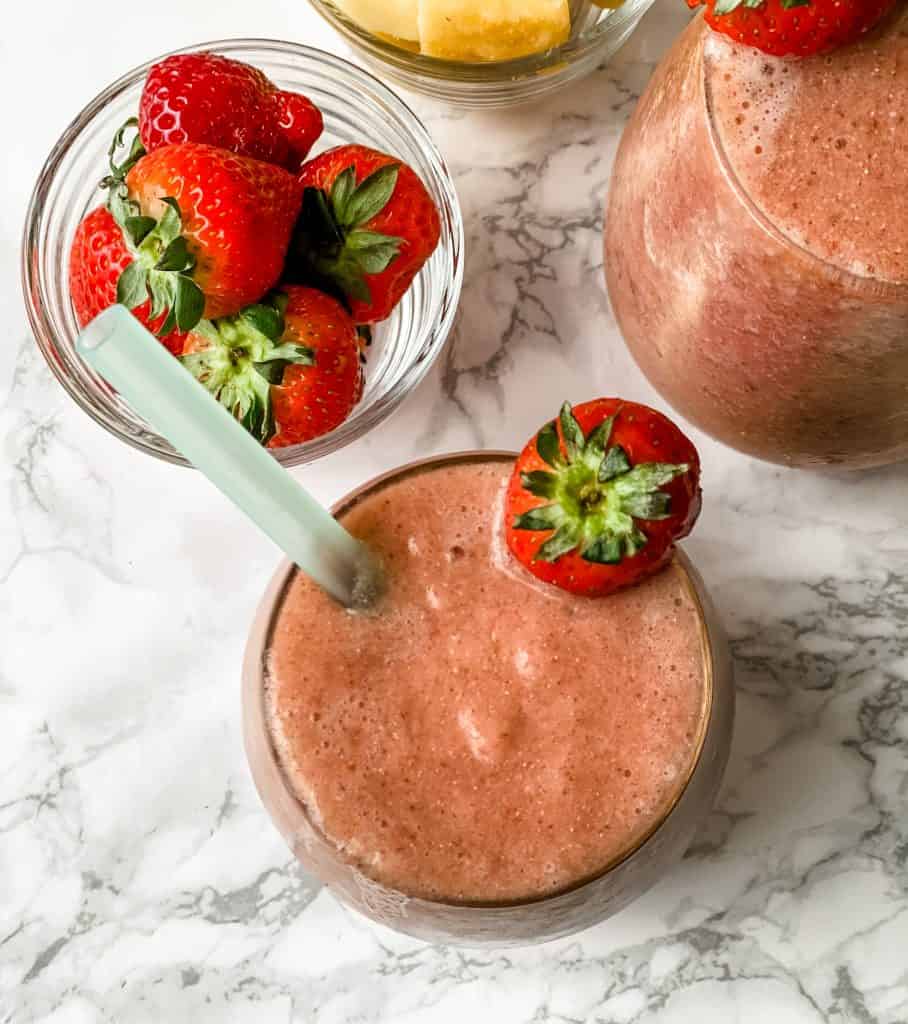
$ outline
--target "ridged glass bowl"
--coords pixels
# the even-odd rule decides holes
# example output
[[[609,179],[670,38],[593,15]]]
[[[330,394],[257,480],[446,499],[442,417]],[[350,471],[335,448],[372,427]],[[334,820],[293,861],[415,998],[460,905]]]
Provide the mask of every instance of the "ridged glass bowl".
[[[488,108],[503,107],[540,98],[589,73],[610,59],[626,41],[655,0],[627,0],[618,7],[609,8],[587,0],[571,0],[572,30],[570,39],[563,45],[538,54],[507,61],[461,62],[425,56],[394,41],[367,32],[344,14],[329,0],[309,0],[312,5],[376,71],[401,86],[468,108]]]
[[[279,87],[307,94],[324,113],[325,131],[314,152],[347,143],[360,143],[398,156],[420,175],[441,212],[441,243],[391,317],[377,326],[369,352],[364,397],[346,422],[331,433],[304,444],[274,450],[275,457],[287,467],[306,463],[344,447],[384,420],[424,376],[443,347],[453,325],[462,284],[464,251],[463,226],[455,188],[443,161],[425,127],[404,102],[371,75],[338,58],[318,50],[281,41],[231,40],[203,44],[179,52],[213,51],[261,68]],[[94,99],[67,128],[49,156],[37,182],[27,214],[22,253],[22,279],[29,319],[35,338],[54,374],[77,404],[109,432],[142,451],[173,463],[186,464],[182,456],[135,414],[123,400],[80,359],[75,347],[79,329],[69,296],[68,261],[73,232],[86,212],[103,202],[97,187],[107,168],[107,150],[116,129],[135,113],[146,74],[151,63],[131,70]]]

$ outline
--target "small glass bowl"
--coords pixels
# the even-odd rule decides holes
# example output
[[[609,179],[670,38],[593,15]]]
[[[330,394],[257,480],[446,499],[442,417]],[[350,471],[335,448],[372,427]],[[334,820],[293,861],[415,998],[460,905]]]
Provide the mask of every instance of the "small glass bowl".
[[[308,0],[312,5],[373,68],[403,87],[468,108],[490,108],[503,107],[540,98],[589,73],[611,58],[626,41],[655,0],[626,0],[621,6],[611,9],[588,0],[570,0],[572,35],[564,45],[540,53],[508,61],[460,62],[426,56],[386,38],[379,37],[361,28],[328,0]]]
[[[333,432],[304,444],[274,450],[275,457],[287,467],[308,463],[348,445],[385,419],[424,376],[443,347],[453,325],[462,284],[464,252],[463,224],[455,188],[442,158],[422,122],[393,92],[367,73],[334,56],[312,48],[270,40],[227,40],[198,45],[179,52],[213,51],[256,66],[280,87],[308,95],[324,113],[325,131],[315,150],[356,142],[394,154],[410,165],[423,180],[440,211],[442,232],[439,246],[391,317],[377,326],[369,353],[364,396],[348,420]],[[78,356],[75,347],[79,329],[68,291],[68,258],[73,235],[84,214],[103,201],[97,186],[107,167],[107,150],[116,129],[135,113],[150,62],[127,73],[94,99],[72,122],[53,149],[39,177],[28,210],[22,250],[22,281],[29,318],[36,340],[54,374],[78,405],[108,431],[140,450],[173,463],[187,465],[186,460],[155,432]]]

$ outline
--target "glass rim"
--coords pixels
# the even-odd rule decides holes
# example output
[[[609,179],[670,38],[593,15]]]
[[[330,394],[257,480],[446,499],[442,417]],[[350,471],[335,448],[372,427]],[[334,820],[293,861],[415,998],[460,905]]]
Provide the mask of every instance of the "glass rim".
[[[121,416],[112,405],[91,399],[67,366],[55,340],[56,332],[41,300],[48,287],[41,269],[31,257],[40,247],[40,240],[47,217],[47,203],[61,167],[80,135],[104,110],[107,105],[140,82],[154,64],[172,55],[208,51],[226,55],[242,51],[257,51],[278,56],[296,56],[333,69],[350,80],[363,84],[403,121],[416,146],[426,157],[440,194],[443,235],[448,234],[453,275],[444,288],[437,320],[425,330],[419,349],[410,356],[408,366],[388,390],[329,433],[300,444],[272,449],[273,456],[288,469],[333,453],[360,438],[384,421],[426,376],[445,344],[455,324],[464,274],[465,233],[461,208],[450,170],[428,130],[410,105],[376,76],[341,57],[318,48],[279,39],[234,37],[197,43],[162,53],[128,70],[84,105],[62,132],[41,167],[27,207],[20,248],[20,278],[29,326],[47,365],[72,400],[102,428],[135,449],[172,464],[192,468],[186,459],[161,438],[156,445],[150,438],[158,436],[152,431],[137,434],[123,428]]]
[[[702,84],[709,137],[716,157],[734,193],[760,228],[773,238],[785,249],[800,256],[809,263],[828,269],[829,273],[864,291],[872,291],[881,295],[903,296],[908,290],[908,279],[902,281],[861,274],[833,262],[798,242],[779,226],[756,200],[745,186],[734,166],[720,135],[713,96],[712,76],[708,73],[703,43],[708,37],[705,32],[697,48],[700,66],[699,75]],[[695,16],[687,30],[691,30],[698,17],[703,19],[703,12]]]
[[[602,28],[588,39],[577,38],[540,53],[506,60],[458,61],[425,55],[376,36],[341,15],[322,0],[307,0],[319,15],[352,44],[399,71],[441,81],[455,80],[462,85],[504,85],[548,71],[560,63],[567,65],[588,58],[627,28],[654,4],[656,0],[628,0],[620,7],[613,9]]]
[[[411,895],[401,890],[394,890],[370,878],[375,884],[427,906],[463,909],[509,910],[552,902],[599,882],[638,854],[663,827],[684,798],[701,763],[709,734],[716,697],[716,659],[712,641],[714,639],[689,557],[681,548],[676,548],[674,559],[662,571],[677,570],[685,591],[691,599],[696,613],[704,676],[702,701],[694,750],[682,781],[648,829],[593,873],[551,892],[525,898],[509,900],[443,900]],[[271,645],[276,620],[294,579],[301,570],[285,558],[267,586],[266,595],[273,597],[266,624],[261,633],[261,649],[256,651],[256,668],[259,678],[256,697],[268,754],[285,790],[310,827],[333,848],[333,842],[312,819],[285,772],[267,724],[268,718],[265,702],[266,657]],[[518,453],[506,450],[480,450],[476,449],[431,456],[413,461],[375,476],[358,486],[331,506],[331,511],[337,518],[353,508],[359,500],[393,482],[444,466],[488,462],[514,463]],[[350,864],[351,870],[361,870]]]

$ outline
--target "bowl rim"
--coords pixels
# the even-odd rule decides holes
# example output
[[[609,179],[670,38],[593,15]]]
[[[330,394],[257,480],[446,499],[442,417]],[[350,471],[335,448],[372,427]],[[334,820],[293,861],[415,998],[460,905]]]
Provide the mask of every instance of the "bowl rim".
[[[307,0],[316,12],[355,48],[399,72],[439,81],[456,81],[458,85],[501,86],[549,72],[559,64],[568,65],[593,55],[645,14],[656,0],[625,0],[621,6],[613,9],[602,30],[588,40],[571,39],[560,45],[541,52],[507,60],[458,61],[426,55],[372,34],[338,12],[325,0]]]
[[[90,399],[79,380],[70,374],[57,356],[56,334],[42,304],[43,274],[32,254],[41,251],[40,237],[46,220],[46,200],[63,162],[81,133],[123,92],[139,83],[153,65],[172,55],[210,51],[228,56],[241,50],[296,57],[331,68],[377,92],[379,100],[404,119],[416,145],[424,152],[445,197],[444,207],[440,211],[444,230],[449,234],[453,275],[442,295],[439,319],[430,327],[404,373],[383,396],[332,431],[302,444],[269,450],[286,469],[312,462],[363,437],[395,411],[405,397],[421,383],[445,346],[455,324],[464,275],[465,230],[459,198],[451,171],[424,123],[404,99],[372,73],[343,58],[319,48],[273,38],[231,37],[192,44],[165,52],[129,69],[82,107],[63,130],[41,167],[28,203],[20,245],[20,280],[30,329],[47,365],[74,403],[106,431],[137,450],[172,464],[191,468],[191,464],[149,426],[147,436],[156,438],[160,445],[122,427],[118,413]]]

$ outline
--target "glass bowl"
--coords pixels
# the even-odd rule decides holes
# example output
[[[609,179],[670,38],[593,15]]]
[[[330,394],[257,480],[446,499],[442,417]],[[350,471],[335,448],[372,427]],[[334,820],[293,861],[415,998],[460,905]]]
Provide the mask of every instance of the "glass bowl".
[[[306,463],[344,447],[380,423],[423,378],[444,345],[454,322],[463,278],[464,234],[458,199],[449,172],[422,122],[396,95],[369,74],[336,57],[308,47],[270,40],[225,40],[198,45],[179,52],[213,51],[257,66],[281,88],[304,92],[323,110],[326,129],[315,151],[355,141],[393,154],[409,164],[423,180],[440,211],[442,232],[439,246],[391,317],[377,326],[368,358],[364,396],[348,420],[332,433],[300,445],[274,450],[275,457],[287,467]],[[179,465],[186,460],[144,422],[78,356],[75,346],[79,329],[68,291],[68,256],[74,232],[83,215],[103,201],[97,184],[106,171],[108,147],[116,129],[134,113],[150,63],[130,71],[100,94],[70,124],[50,154],[38,180],[28,210],[22,250],[22,278],[27,309],[34,336],[52,371],[78,405],[108,431],[139,450]]]
[[[468,108],[491,108],[507,106],[539,98],[594,70],[612,57],[628,38],[655,0],[627,0],[617,8],[608,8],[587,0],[570,0],[572,29],[570,39],[563,45],[538,54],[508,61],[459,62],[425,56],[390,39],[377,36],[361,28],[328,0],[308,0],[312,5],[372,67],[403,87]]]

